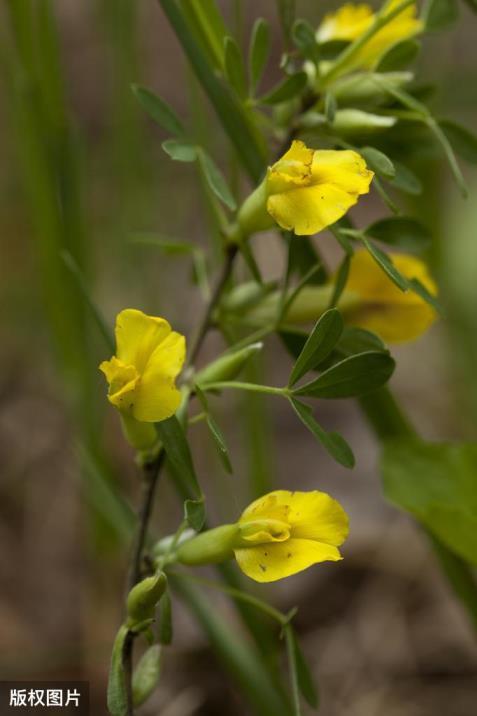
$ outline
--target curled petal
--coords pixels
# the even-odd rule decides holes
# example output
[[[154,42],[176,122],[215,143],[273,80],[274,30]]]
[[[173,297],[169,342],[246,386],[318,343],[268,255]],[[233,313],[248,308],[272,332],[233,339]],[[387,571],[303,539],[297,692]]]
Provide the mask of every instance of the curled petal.
[[[175,380],[182,368],[185,358],[185,337],[175,332],[170,332],[151,354],[142,374],[140,384],[138,388],[133,413],[134,417],[138,420],[148,422],[157,422],[172,416],[177,410],[181,401],[181,395],[175,384]]]
[[[169,323],[163,318],[145,315],[142,311],[135,309],[125,309],[117,315],[115,332],[117,347],[117,357],[125,363],[134,365],[140,374],[142,373],[152,353],[171,331]]]
[[[342,558],[340,552],[335,546],[306,539],[292,538],[284,542],[278,542],[235,550],[235,556],[240,569],[249,577],[258,582],[272,582],[290,576],[307,568],[316,563],[327,561],[337,561]]]

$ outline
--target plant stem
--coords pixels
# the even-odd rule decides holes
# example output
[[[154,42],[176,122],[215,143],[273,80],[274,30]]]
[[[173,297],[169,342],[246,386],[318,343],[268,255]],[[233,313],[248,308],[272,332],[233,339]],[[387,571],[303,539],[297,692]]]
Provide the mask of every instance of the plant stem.
[[[137,519],[137,529],[134,540],[131,561],[128,578],[128,590],[131,590],[141,577],[141,564],[143,552],[157,484],[160,473],[165,457],[165,452],[162,448],[160,452],[154,461],[145,463],[142,470],[142,492]]]
[[[158,480],[165,458],[165,451],[161,449],[158,455],[153,461],[145,463],[143,467],[143,487],[138,511],[137,526],[128,577],[128,587],[129,591],[141,578],[141,563]],[[211,324],[211,318],[231,274],[235,258],[238,252],[238,247],[230,244],[227,248],[226,258],[202,317],[195,339],[193,340],[189,356],[189,365],[194,362],[200,351]],[[123,649],[123,661],[127,688],[128,710],[128,716],[133,716],[132,689],[132,668],[134,640],[136,635],[129,631]]]
[[[227,248],[225,259],[223,266],[212,291],[211,296],[204,313],[190,348],[188,361],[188,365],[193,365],[198,355],[211,324],[211,319],[214,311],[219,301],[225,286],[228,281],[231,274],[234,262],[238,252],[238,246],[234,244],[230,244]]]
[[[283,396],[287,395],[289,391],[285,388],[275,387],[237,381],[220,381],[203,385],[202,388],[207,391],[211,390],[234,389],[254,392],[259,393],[278,395]]]

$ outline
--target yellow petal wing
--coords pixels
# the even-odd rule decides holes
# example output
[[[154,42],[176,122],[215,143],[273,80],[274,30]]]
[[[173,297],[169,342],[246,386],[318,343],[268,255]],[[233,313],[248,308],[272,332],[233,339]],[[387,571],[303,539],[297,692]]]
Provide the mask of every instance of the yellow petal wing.
[[[313,564],[325,561],[337,561],[342,558],[338,549],[334,546],[307,539],[290,538],[290,540],[235,550],[235,556],[240,569],[249,577],[258,582],[272,582],[289,576],[308,568]]]
[[[353,150],[315,150],[312,167],[312,183],[317,184],[331,184],[351,194],[363,194],[368,192],[374,173],[366,167],[366,163],[362,156]]]
[[[269,197],[267,203],[267,209],[270,214],[281,227],[288,230],[292,230],[298,235],[311,235],[317,233],[338,220],[357,202],[357,194],[351,194],[335,185],[329,184],[323,184],[294,189],[286,192],[276,194]]]
[[[148,422],[157,422],[172,416],[179,407],[181,400],[181,395],[175,384],[175,379],[181,370],[185,359],[185,337],[175,332],[170,332],[151,354],[143,371],[137,391],[133,414],[137,420]]]
[[[288,505],[288,522],[291,527],[292,538],[301,538],[315,540],[335,546],[342,544],[348,535],[349,529],[349,521],[346,513],[338,501],[332,498],[326,493],[319,491],[311,491],[307,492],[297,491],[293,492],[282,490],[274,493],[277,497],[278,503]]]
[[[118,314],[115,329],[117,348],[117,357],[125,363],[134,365],[141,374],[152,353],[171,331],[169,323],[164,318],[149,316],[136,309],[125,309]]]
[[[357,4],[347,3],[334,13],[327,14],[320,25],[317,32],[317,41],[324,42],[331,40],[352,40],[360,36],[363,32],[367,30],[374,18],[372,8],[366,4]]]

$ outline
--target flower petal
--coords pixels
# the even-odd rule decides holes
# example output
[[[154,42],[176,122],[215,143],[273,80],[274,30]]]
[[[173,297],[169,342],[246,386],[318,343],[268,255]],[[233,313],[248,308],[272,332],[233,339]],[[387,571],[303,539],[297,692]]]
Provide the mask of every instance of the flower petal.
[[[171,327],[165,319],[146,315],[142,311],[134,309],[125,309],[118,314],[115,329],[117,348],[117,357],[125,363],[134,365],[140,374],[142,373],[152,353],[171,331]]]
[[[369,26],[375,17],[371,7],[366,4],[357,4],[347,3],[335,12],[327,14],[320,25],[316,34],[318,42],[326,42],[330,40],[353,40],[362,34]]]
[[[303,570],[316,563],[327,561],[337,561],[342,559],[340,552],[335,546],[306,539],[291,538],[285,542],[273,543],[235,550],[235,556],[240,569],[249,577],[258,582],[271,582],[287,577]]]
[[[138,389],[133,412],[134,417],[138,420],[148,422],[157,422],[172,416],[179,407],[181,400],[181,395],[175,384],[175,379],[181,370],[185,359],[185,337],[175,332],[170,332],[151,354],[144,369]]]
[[[243,512],[238,522],[240,525],[256,521],[262,519],[277,520],[288,524],[289,505],[283,501],[279,503],[279,497],[283,491],[274,491],[263,496],[252,502]]]
[[[314,154],[314,150],[306,146],[302,141],[294,140],[291,145],[290,149],[268,170],[266,184],[267,182],[267,194],[273,194],[289,190],[294,187],[305,186],[311,181],[311,170]]]
[[[363,194],[368,192],[371,181],[374,175],[372,171],[368,169],[365,161],[361,155],[351,150],[315,150],[312,167],[312,180],[314,184],[331,184],[351,194]]]
[[[140,378],[138,373],[134,366],[125,364],[114,356],[108,361],[103,361],[98,368],[104,373],[109,384],[108,399],[114,406],[121,410],[128,412],[132,410],[136,395],[136,389]]]
[[[346,289],[357,294],[362,300],[349,310],[343,309],[347,323],[365,328],[378,334],[383,340],[391,342],[401,342],[414,339],[426,331],[438,317],[436,311],[418,295],[412,291],[402,292],[390,281],[365,249],[356,251],[351,262],[349,275]],[[413,256],[391,253],[390,255],[396,268],[408,279],[417,278],[432,295],[437,295],[437,287],[423,261]]]
[[[279,504],[288,506],[289,510],[287,519],[291,527],[292,538],[301,538],[315,540],[332,545],[338,546],[343,543],[349,532],[349,522],[347,514],[338,502],[326,493],[319,491],[312,491],[306,492],[281,490],[271,493],[276,495]]]
[[[348,209],[356,203],[358,198],[358,194],[351,194],[336,186],[329,184],[323,184],[294,189],[286,192],[275,194],[269,197],[267,203],[267,210],[275,220],[282,228],[293,231],[298,235],[312,235],[334,223],[346,213]]]

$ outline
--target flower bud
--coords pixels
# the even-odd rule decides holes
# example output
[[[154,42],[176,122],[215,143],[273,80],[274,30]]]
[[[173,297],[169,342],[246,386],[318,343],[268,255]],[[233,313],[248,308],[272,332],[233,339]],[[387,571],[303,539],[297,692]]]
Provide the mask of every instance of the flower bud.
[[[224,354],[207,366],[197,374],[195,380],[198,385],[220,381],[230,380],[236,377],[250,358],[263,348],[263,343],[257,342],[243,348],[235,352]]]
[[[413,73],[403,71],[401,72],[375,73],[364,72],[342,77],[333,84],[332,92],[339,105],[366,103],[372,102],[378,104],[389,99],[389,91],[401,88],[413,80]]]
[[[333,122],[331,125],[333,130],[341,135],[350,136],[357,134],[367,134],[382,131],[394,126],[397,121],[395,117],[378,115],[356,109],[343,109],[336,112]]]
[[[120,413],[122,427],[124,436],[132,447],[141,452],[150,450],[158,443],[158,436],[154,424],[137,421],[134,417],[126,413]]]
[[[246,199],[239,210],[237,217],[237,221],[242,235],[246,237],[258,232],[265,231],[274,227],[276,223],[267,210],[267,201],[268,197],[267,186],[267,181],[266,177],[253,192]]]
[[[167,579],[164,573],[160,572],[159,574],[146,578],[134,586],[128,594],[127,603],[127,611],[128,615],[127,626],[132,629],[149,620],[154,618],[154,611],[167,586]]]
[[[196,566],[217,563],[230,559],[233,555],[233,550],[237,546],[239,538],[239,527],[235,524],[227,524],[201,533],[180,545],[176,553],[176,557],[177,561],[183,564]]]
[[[134,706],[138,707],[144,703],[149,697],[157,686],[160,677],[161,667],[161,646],[155,643],[145,652],[138,663],[133,675],[132,688]]]

